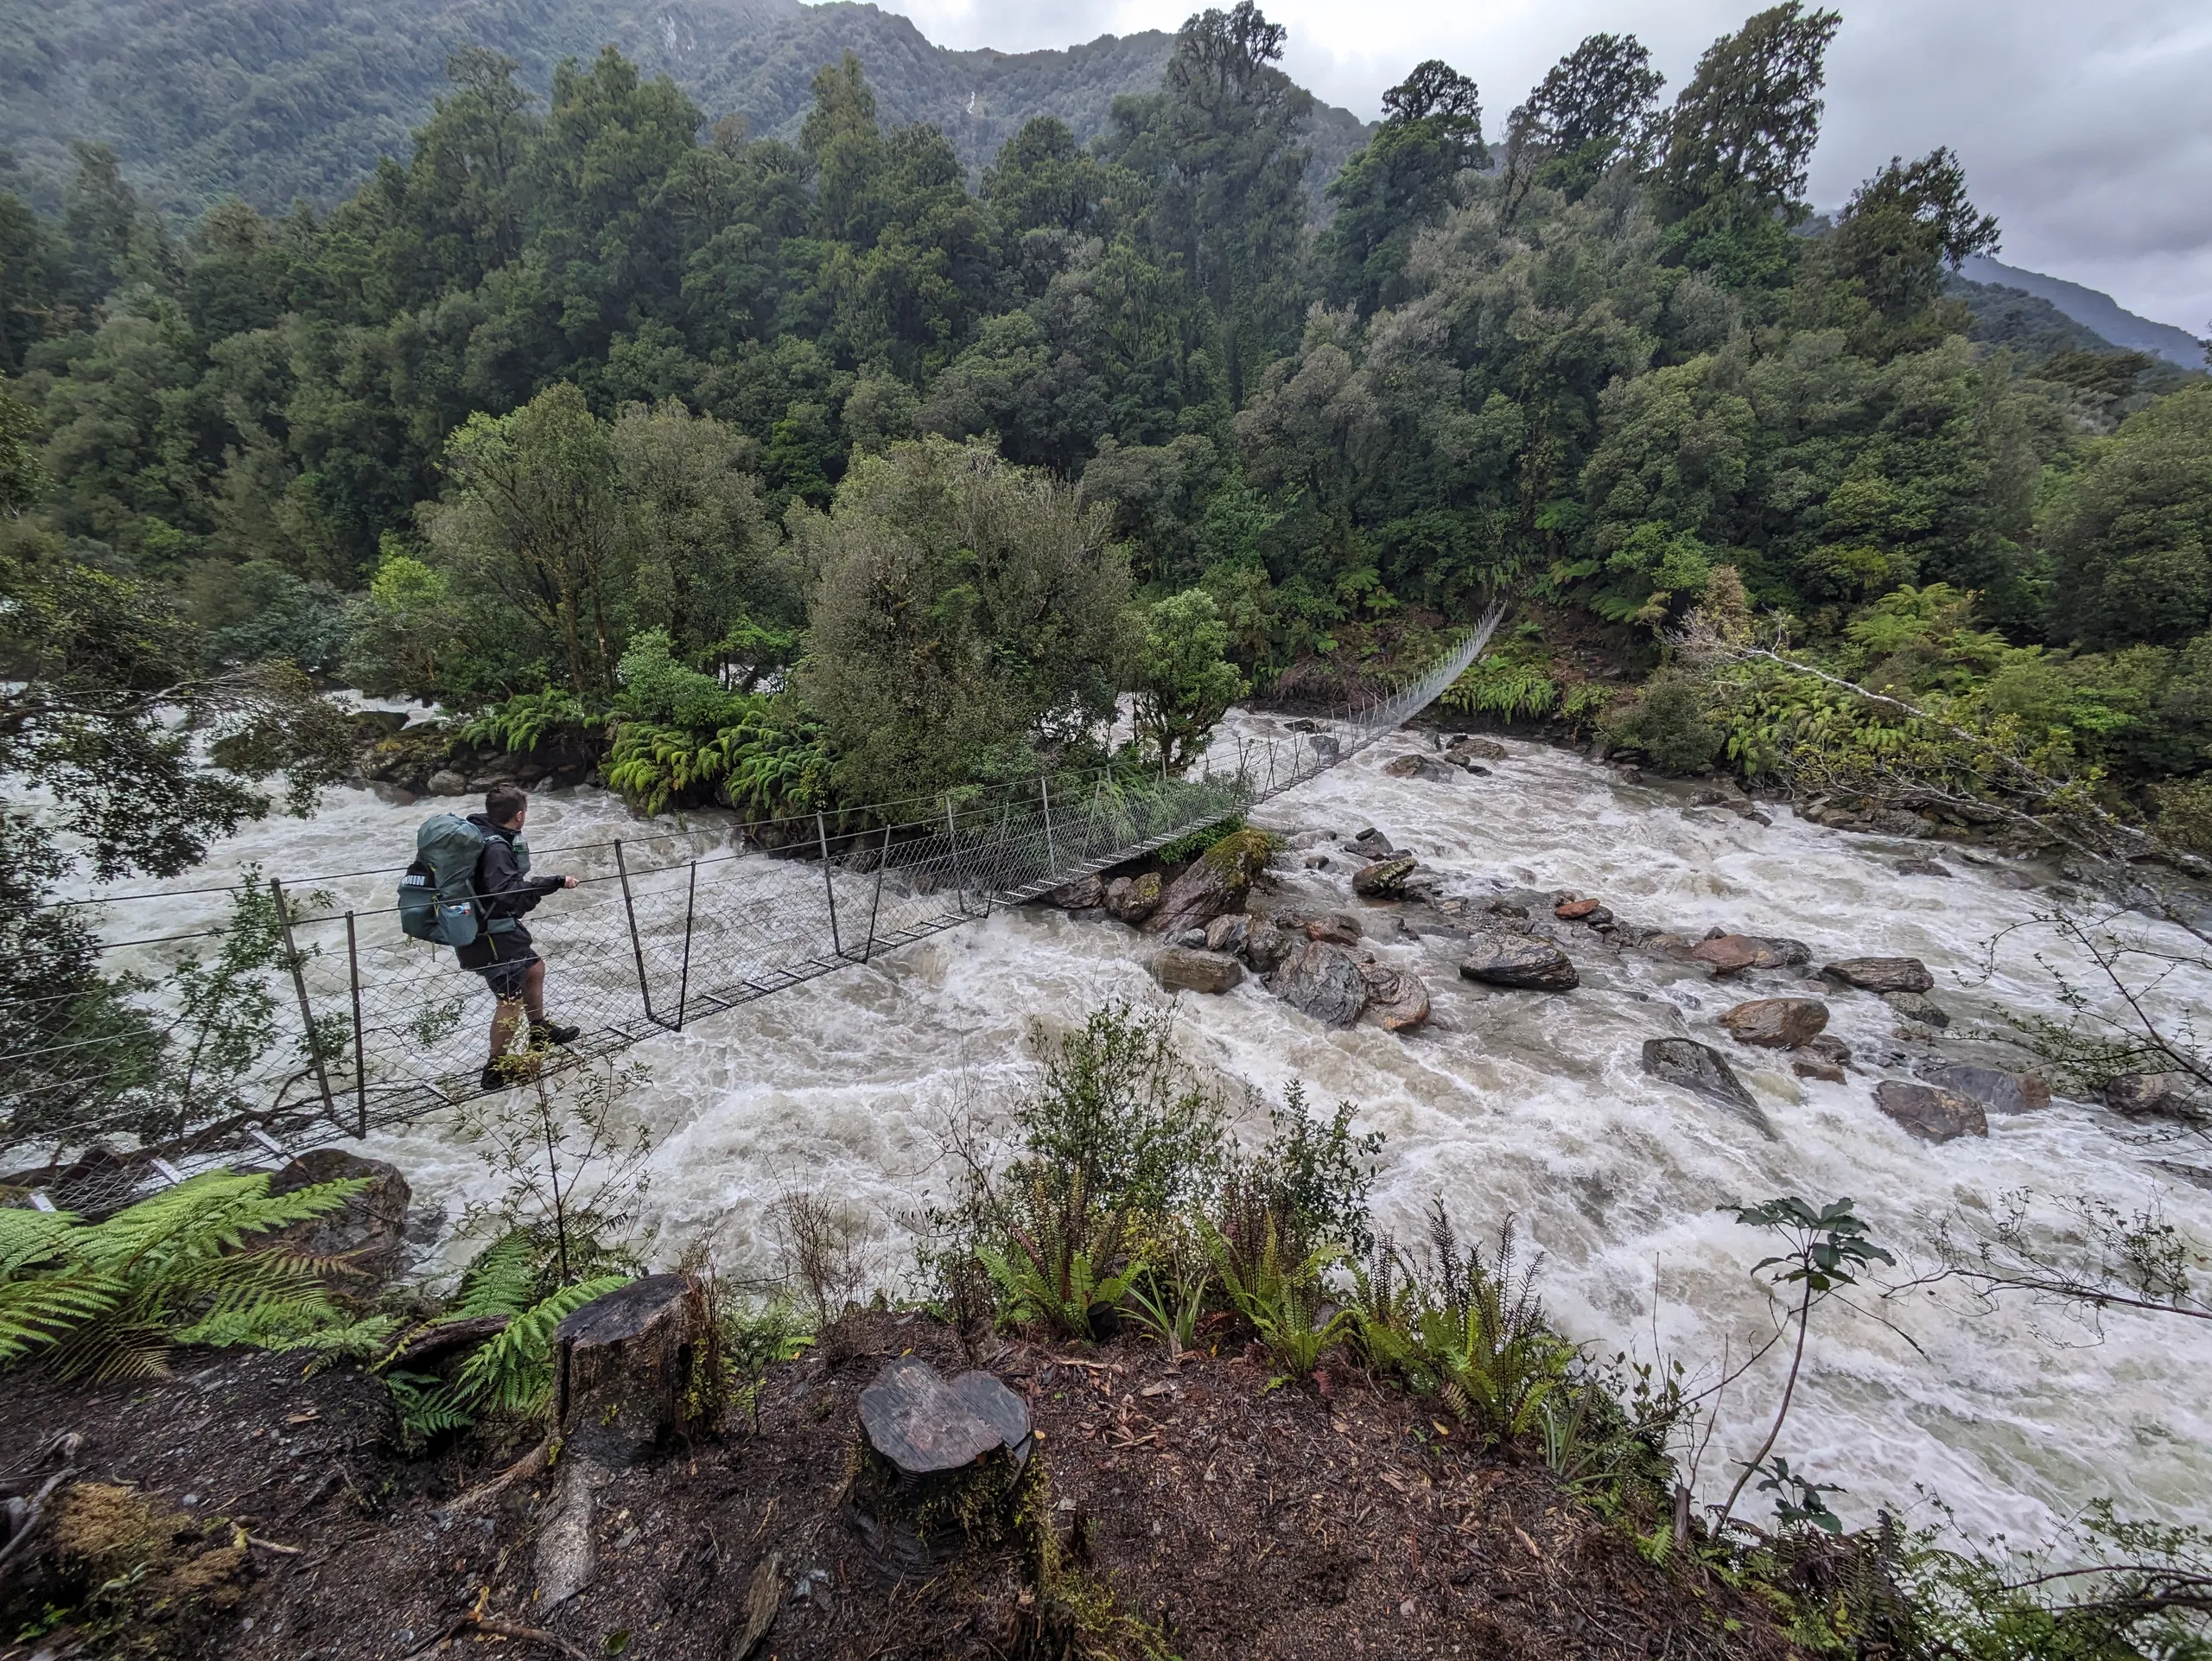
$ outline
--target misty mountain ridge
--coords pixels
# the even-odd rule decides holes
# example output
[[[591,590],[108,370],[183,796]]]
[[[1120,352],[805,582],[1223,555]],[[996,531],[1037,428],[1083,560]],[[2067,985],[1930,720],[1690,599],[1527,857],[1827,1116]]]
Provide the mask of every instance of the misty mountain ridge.
[[[274,212],[301,198],[324,206],[351,192],[383,156],[407,157],[411,138],[446,87],[445,61],[461,46],[482,45],[517,60],[524,83],[543,92],[557,62],[612,45],[649,76],[667,74],[710,120],[741,115],[756,135],[794,138],[805,116],[815,73],[849,49],[860,57],[886,125],[927,122],[945,132],[973,180],[1027,118],[1057,115],[1084,143],[1103,130],[1116,97],[1158,89],[1174,37],[1157,30],[1023,54],[935,46],[906,17],[868,3],[800,4],[790,0],[222,0],[183,10],[146,0],[64,0],[0,15],[0,140],[14,166],[0,181],[51,211],[73,167],[69,137],[112,144],[137,188],[170,213],[190,218],[228,194]],[[1350,111],[1320,105],[1307,124],[1314,199],[1370,130]]]
[[[1960,274],[1970,283],[2019,290],[2044,302],[2113,347],[2145,353],[2185,368],[2202,370],[2206,367],[2206,344],[2182,328],[2147,319],[2124,309],[2109,295],[2079,283],[2012,266],[1985,256],[1974,256],[1966,260]]]

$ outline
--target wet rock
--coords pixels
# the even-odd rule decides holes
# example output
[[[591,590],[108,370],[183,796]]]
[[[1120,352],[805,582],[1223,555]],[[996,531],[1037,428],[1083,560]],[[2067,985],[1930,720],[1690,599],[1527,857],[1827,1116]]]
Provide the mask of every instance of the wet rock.
[[[1219,914],[1240,908],[1254,879],[1267,867],[1273,848],[1264,832],[1243,829],[1221,838],[1190,865],[1167,889],[1143,926],[1147,932],[1175,934],[1189,927],[1203,927]]]
[[[1325,764],[1334,763],[1342,753],[1339,740],[1332,735],[1316,732],[1306,742],[1306,747],[1317,760]]]
[[[1727,792],[1711,787],[1701,787],[1691,792],[1690,805],[1702,807],[1725,805],[1731,799]]]
[[[1235,957],[1224,953],[1179,945],[1162,951],[1154,960],[1154,970],[1160,984],[1171,990],[1188,990],[1208,994],[1226,993],[1242,982],[1244,968]]]
[[[1104,904],[1105,883],[1097,875],[1085,875],[1052,890],[1045,896],[1046,904],[1066,910],[1087,910],[1098,908]]]
[[[292,1225],[257,1241],[304,1257],[341,1259],[331,1280],[348,1291],[366,1292],[385,1285],[398,1275],[406,1243],[407,1214],[411,1195],[410,1185],[395,1165],[326,1147],[301,1154],[271,1177],[268,1191],[274,1196],[331,1181],[365,1178],[369,1185],[334,1212]]]
[[[1646,1073],[1663,1082],[1682,1087],[1740,1113],[1758,1114],[1755,1100],[1738,1079],[1726,1058],[1709,1047],[1687,1038],[1671,1037],[1646,1040],[1641,1049],[1641,1066]]]
[[[1847,1074],[1843,1066],[1830,1060],[1810,1052],[1794,1053],[1790,1058],[1792,1073],[1800,1078],[1840,1084],[1847,1082]]]
[[[1950,1022],[1948,1013],[1930,999],[1916,992],[1892,992],[1882,995],[1884,1002],[1904,1019],[1938,1029],[1948,1028]]]
[[[1328,1026],[1349,1027],[1356,1022],[1366,1001],[1367,989],[1358,960],[1344,947],[1323,940],[1309,940],[1290,954],[1273,976],[1272,990],[1287,1003]]]
[[[1358,920],[1342,913],[1333,913],[1305,921],[1304,931],[1308,939],[1348,946],[1357,944],[1363,933]]]
[[[1176,939],[1175,944],[1179,946],[1195,950],[1205,950],[1205,930],[1202,928],[1193,928],[1184,931]]]
[[[1920,1140],[1941,1143],[1965,1136],[1986,1136],[1986,1118],[1980,1104],[1958,1092],[1935,1085],[1887,1079],[1877,1086],[1874,1103],[1882,1112]]]
[[[1294,733],[1311,734],[1319,731],[1318,723],[1311,719],[1300,718],[1292,720],[1286,723],[1286,729]]]
[[[1353,875],[1351,885],[1356,894],[1370,898],[1398,898],[1403,895],[1407,881],[1414,873],[1418,863],[1410,855],[1396,855],[1376,860],[1360,868]]]
[[[1789,1049],[1805,1045],[1825,1028],[1829,1013],[1826,1005],[1815,998],[1778,997],[1756,1000],[1737,1005],[1721,1015],[1718,1019],[1738,1042],[1752,1047]]]
[[[1587,920],[1602,909],[1601,902],[1593,898],[1569,899],[1554,907],[1554,914],[1562,920]]]
[[[1370,860],[1378,860],[1389,857],[1398,851],[1385,835],[1373,826],[1368,826],[1350,838],[1347,845]]]
[[[1417,974],[1380,964],[1363,964],[1359,971],[1367,990],[1369,1011],[1378,1015],[1383,1027],[1389,1031],[1407,1031],[1425,1022],[1430,1015],[1430,998],[1427,984]]]
[[[1464,766],[1475,761],[1492,761],[1508,759],[1508,752],[1503,744],[1489,738],[1475,735],[1458,735],[1453,737],[1444,751],[1446,759]]]
[[[466,775],[451,768],[442,768],[431,773],[427,782],[428,793],[439,796],[461,796],[469,792],[469,780]]]
[[[2153,1168],[2201,1188],[2212,1190],[2212,1168],[2163,1160],[2148,1161]]]
[[[1897,862],[1894,868],[1900,875],[1946,878],[1951,878],[1954,874],[1939,862],[1926,858],[1908,858]]]
[[[2100,1092],[2104,1103],[2111,1111],[2127,1117],[2190,1119],[2200,1117],[2201,1111],[2194,1099],[2193,1080],[2183,1072],[2128,1074],[2110,1080]]]
[[[1567,954],[1552,943],[1526,936],[1501,935],[1479,942],[1459,968],[1462,978],[1508,988],[1564,992],[1580,984],[1579,973]]]
[[[1419,753],[1414,753],[1396,758],[1384,767],[1385,773],[1391,777],[1433,782],[1452,782],[1460,777],[1459,770],[1433,755]]]
[[[1273,973],[1299,944],[1294,937],[1268,919],[1254,919],[1249,921],[1240,951],[1243,958],[1255,971],[1263,975]]]
[[[1848,1044],[1835,1034],[1824,1032],[1809,1039],[1804,1047],[1807,1051],[1841,1067],[1847,1068],[1852,1065],[1853,1053]]]
[[[1211,951],[1240,954],[1245,950],[1254,920],[1245,913],[1236,913],[1218,917],[1207,926],[1203,936],[1205,948]]]
[[[1917,814],[1904,809],[1878,809],[1868,815],[1868,828],[1872,833],[1897,837],[1916,837],[1926,833],[1927,823]]]
[[[417,793],[390,780],[378,780],[371,782],[370,790],[378,799],[390,805],[404,807],[414,805],[419,799]]]
[[[1141,925],[1160,906],[1164,886],[1158,872],[1147,872],[1137,877],[1118,877],[1106,886],[1103,897],[1104,907],[1111,914],[1133,926]]]
[[[2051,1098],[2049,1085],[2034,1072],[2017,1072],[1993,1067],[1957,1063],[1929,1063],[1916,1070],[1925,1081],[1980,1103],[1986,1111],[2008,1115],[2036,1111],[2050,1106]]]
[[[1700,941],[1688,951],[1689,958],[1711,964],[1717,977],[1730,977],[1755,967],[1779,967],[1779,959],[1766,948],[1764,943],[1752,937],[1726,934]]]
[[[1922,961],[1912,958],[1863,957],[1838,960],[1824,964],[1820,972],[1822,977],[1840,985],[1881,994],[1895,992],[1925,993],[1932,990],[1935,980]]]

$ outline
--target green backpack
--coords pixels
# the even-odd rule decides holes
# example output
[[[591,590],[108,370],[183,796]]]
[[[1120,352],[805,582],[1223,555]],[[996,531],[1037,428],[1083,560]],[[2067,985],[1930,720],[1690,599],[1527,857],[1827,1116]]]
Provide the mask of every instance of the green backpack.
[[[442,812],[426,820],[418,830],[416,856],[398,884],[398,912],[403,932],[410,938],[455,947],[467,946],[482,932],[501,932],[513,928],[512,918],[485,919],[477,901],[475,883],[485,846],[485,832],[463,816]],[[526,875],[531,865],[527,846],[518,838],[512,843],[518,869]]]

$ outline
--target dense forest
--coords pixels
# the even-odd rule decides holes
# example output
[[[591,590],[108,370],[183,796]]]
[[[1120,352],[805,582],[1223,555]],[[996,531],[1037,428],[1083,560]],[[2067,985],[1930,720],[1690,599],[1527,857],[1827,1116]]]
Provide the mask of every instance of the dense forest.
[[[517,746],[567,729],[605,747],[609,780],[645,804],[721,799],[763,813],[862,803],[1090,758],[1117,693],[1141,693],[1154,734],[1198,730],[1249,684],[1370,677],[1497,596],[1515,602],[1514,632],[1446,700],[1465,713],[1550,721],[1676,770],[1778,771],[1808,741],[1892,757],[1926,749],[1933,716],[2186,847],[2212,845],[2212,384],[2099,343],[2028,296],[1960,287],[1956,266],[1999,241],[1949,152],[1890,162],[1828,219],[1802,201],[1835,14],[1783,3],[1713,44],[1675,98],[1632,36],[1588,38],[1497,122],[1468,76],[1429,61],[1388,94],[1383,123],[1311,201],[1313,99],[1278,67],[1285,34],[1247,3],[1185,23],[1155,90],[1117,95],[1090,143],[1051,116],[1021,124],[976,181],[938,126],[888,124],[867,68],[851,54],[817,67],[794,136],[759,137],[612,49],[560,63],[541,102],[507,56],[467,45],[413,145],[327,212],[224,201],[180,226],[140,201],[111,149],[85,143],[54,213],[0,196],[0,337],[17,514],[3,528],[10,657],[26,677],[118,652],[86,609],[122,606],[162,643],[132,674],[296,665],[316,682],[433,700]],[[1891,703],[1677,650],[1692,616],[1792,651]],[[1936,744],[1925,766],[1970,780],[1987,769]]]

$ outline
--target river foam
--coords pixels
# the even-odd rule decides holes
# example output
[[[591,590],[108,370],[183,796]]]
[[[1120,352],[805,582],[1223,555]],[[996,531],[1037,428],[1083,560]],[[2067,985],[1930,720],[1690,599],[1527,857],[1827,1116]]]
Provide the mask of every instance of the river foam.
[[[1831,1029],[1877,1063],[1836,1085],[1795,1079],[1762,1053],[1732,1048],[1713,1017],[1743,996],[1663,960],[1577,948],[1585,984],[1567,996],[1493,991],[1458,980],[1452,939],[1377,924],[1370,945],[1429,980],[1436,1017],[1418,1034],[1324,1030],[1250,981],[1224,997],[1181,996],[1179,1039],[1192,1060],[1274,1097],[1296,1079],[1321,1103],[1345,1098],[1387,1138],[1375,1200],[1382,1225],[1411,1237],[1434,1194],[1473,1229],[1513,1216],[1543,1253],[1541,1284],[1558,1325],[1601,1351],[1662,1352],[1706,1374],[1772,1330],[1767,1302],[1748,1272],[1769,1243],[1715,1209],[1729,1200],[1855,1196],[1878,1240],[1925,1266],[1938,1219],[1987,1214],[2008,1190],[2088,1195],[2131,1212],[2150,1206],[2197,1239],[2212,1238],[2212,1194],[2164,1177],[2125,1123],[2082,1104],[1992,1121],[1989,1138],[1921,1144],[1874,1110],[1874,1079],[1905,1075],[1892,1012],[1867,995],[1833,994]],[[656,1136],[646,1227],[660,1259],[705,1235],[733,1265],[765,1263],[764,1209],[793,1187],[848,1198],[872,1223],[886,1278],[911,1261],[907,1219],[947,1187],[937,1133],[951,1111],[998,1115],[1025,1079],[1031,1021],[1064,1028],[1108,998],[1159,999],[1146,964],[1158,943],[1122,927],[1031,908],[988,919],[636,1047],[652,1078],[634,1104]],[[1697,936],[1714,925],[1803,939],[1816,955],[1916,955],[1962,1026],[2060,1006],[2032,951],[2057,950],[2049,936],[2015,936],[1983,982],[1981,944],[2050,903],[2023,874],[1939,849],[1954,876],[1901,875],[1897,856],[1930,850],[1831,833],[1777,809],[1771,827],[1703,810],[1553,749],[1513,742],[1490,777],[1444,784],[1388,777],[1385,764],[1427,740],[1399,735],[1257,811],[1255,823],[1282,830],[1379,829],[1470,896],[1506,887],[1598,894],[1624,920]],[[1932,1489],[1971,1527],[2033,1538],[2093,1496],[2177,1520],[2212,1522],[2212,1334],[2197,1321],[2111,1314],[2101,1337],[2025,1302],[1986,1313],[1926,1294],[1821,1314],[1783,1454],[1846,1492],[1834,1503],[1853,1524]],[[250,825],[177,887],[202,885],[246,862],[301,875],[403,862],[425,811],[336,792],[314,819]],[[1643,1039],[1683,1033],[1730,1051],[1775,1134],[1641,1073]],[[421,1200],[453,1213],[493,1186],[483,1166],[434,1122],[366,1147],[407,1168]],[[1771,1363],[1732,1390],[1699,1486],[1715,1499],[1732,1476],[1722,1461],[1755,1448],[1781,1386]],[[539,848],[641,832],[614,800],[588,790],[538,799],[530,830]],[[1294,894],[1348,904],[1348,862],[1285,875]],[[542,913],[556,1016],[563,976],[558,898]],[[217,914],[219,897],[175,901],[177,924]],[[2170,994],[2202,1006],[2212,986],[2176,984]]]

